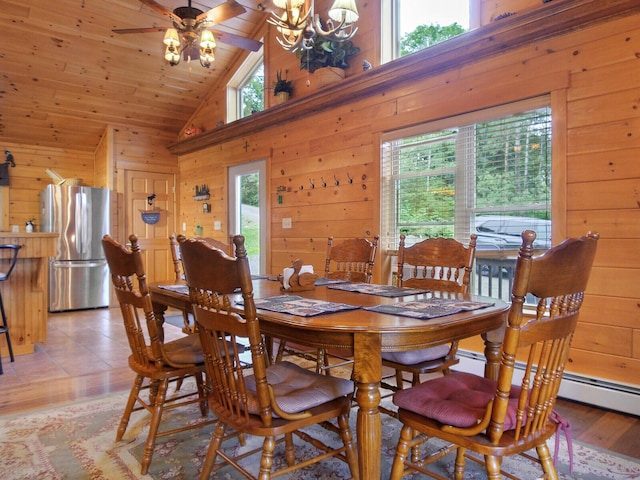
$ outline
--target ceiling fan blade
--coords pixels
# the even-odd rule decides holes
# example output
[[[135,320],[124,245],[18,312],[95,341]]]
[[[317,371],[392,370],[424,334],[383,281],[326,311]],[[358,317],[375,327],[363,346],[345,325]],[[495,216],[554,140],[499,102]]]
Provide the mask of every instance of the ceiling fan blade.
[[[226,44],[230,45],[247,50],[254,51],[258,51],[262,46],[262,42],[238,35],[216,30],[212,30],[216,40]]]
[[[144,33],[146,33],[166,31],[168,29],[165,27],[149,27],[147,28],[142,28],[120,29],[113,29],[112,32],[120,34]]]
[[[238,3],[234,0],[228,0],[228,1],[201,14],[196,17],[196,21],[199,22],[207,20],[215,24],[219,24],[229,19],[240,15],[246,12],[246,8]],[[146,1],[142,2],[146,4]]]
[[[161,5],[154,0],[138,0],[142,3],[158,13],[159,13],[168,17],[172,20],[181,23],[182,19],[171,11]]]

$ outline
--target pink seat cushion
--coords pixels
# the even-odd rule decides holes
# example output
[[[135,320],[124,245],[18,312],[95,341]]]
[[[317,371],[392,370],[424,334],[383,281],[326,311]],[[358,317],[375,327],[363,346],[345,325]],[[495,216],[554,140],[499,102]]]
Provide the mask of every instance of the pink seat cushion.
[[[414,412],[444,424],[459,427],[470,427],[475,425],[483,418],[488,402],[495,397],[496,389],[496,381],[464,372],[452,372],[451,374],[432,380],[427,381],[414,387],[396,392],[393,397],[393,403],[400,408]],[[520,388],[515,386],[510,391],[509,404],[504,429],[509,430],[515,428],[515,420],[516,410]]]

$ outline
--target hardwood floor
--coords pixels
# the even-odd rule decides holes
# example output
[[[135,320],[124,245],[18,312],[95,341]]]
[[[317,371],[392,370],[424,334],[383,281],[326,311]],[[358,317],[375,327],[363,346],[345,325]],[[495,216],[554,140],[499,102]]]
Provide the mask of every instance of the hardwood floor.
[[[119,309],[115,308],[50,314],[46,344],[37,344],[35,354],[18,356],[13,364],[3,355],[4,374],[0,376],[0,415],[6,415],[89,398],[113,392],[127,391],[131,387],[133,375],[127,364],[129,349],[124,331]],[[633,457],[640,458],[640,418],[565,400],[558,400],[557,411],[570,421],[573,439]],[[181,330],[171,325],[165,325],[165,335],[168,340],[182,336]]]

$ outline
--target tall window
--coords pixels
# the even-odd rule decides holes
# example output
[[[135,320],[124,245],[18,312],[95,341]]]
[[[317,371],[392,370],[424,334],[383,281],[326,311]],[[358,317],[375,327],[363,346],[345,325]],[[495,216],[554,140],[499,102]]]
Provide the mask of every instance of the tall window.
[[[256,52],[249,52],[246,59],[236,71],[227,86],[227,103],[226,122],[231,122],[250,115],[254,112],[264,110],[264,69],[263,48]]]
[[[381,27],[382,49],[382,63],[410,54],[466,32],[470,27],[470,4],[479,0],[382,0],[382,23]]]
[[[425,238],[441,236],[454,238],[466,243],[470,233],[478,234],[478,250],[517,249],[521,242],[520,235],[523,229],[534,229],[538,234],[537,247],[548,248],[551,242],[551,112],[546,98],[496,108],[385,135],[382,147],[382,222],[388,248],[397,248],[400,233],[407,235],[407,245]]]
[[[238,99],[239,101],[239,106],[240,118],[243,118],[259,111],[264,110],[264,66],[261,62],[254,70],[250,76],[240,85],[239,90],[240,94]]]

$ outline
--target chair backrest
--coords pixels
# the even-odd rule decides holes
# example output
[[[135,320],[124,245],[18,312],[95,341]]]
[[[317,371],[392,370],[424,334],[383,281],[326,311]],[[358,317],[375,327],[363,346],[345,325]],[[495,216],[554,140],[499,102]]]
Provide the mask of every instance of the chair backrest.
[[[476,235],[472,234],[467,246],[451,238],[433,238],[427,239],[405,248],[405,235],[400,235],[398,254],[398,286],[422,288],[451,292],[468,292],[475,255],[476,247]]]
[[[370,283],[371,281],[379,239],[379,236],[375,236],[373,241],[363,238],[347,239],[335,245],[333,243],[333,236],[328,238],[327,252],[325,263],[325,278],[345,280],[356,283]]]
[[[183,267],[181,259],[181,254],[179,245],[181,240],[186,239],[186,236],[181,234],[177,235],[174,233],[169,237],[170,249],[175,276],[175,281],[178,282],[183,279]],[[212,238],[200,238],[209,244],[221,250],[230,255],[233,253],[233,244],[231,241],[227,244],[219,240]]]
[[[207,376],[211,383],[210,404],[216,415],[235,420],[248,419],[250,414],[259,414],[266,425],[271,424],[272,412],[266,375],[267,357],[256,315],[251,274],[243,236],[234,236],[236,257],[231,257],[200,239],[182,239],[180,245],[186,277],[204,355]],[[242,368],[248,361],[239,356],[243,349],[240,339],[248,339],[251,352],[252,372]],[[243,298],[243,306],[237,306],[230,297],[239,290]],[[252,384],[248,386],[245,375],[251,375]]]
[[[0,244],[0,259],[8,259],[9,263],[7,268],[5,272],[0,272],[0,281],[4,281],[8,279],[14,268],[16,264],[18,256],[18,253],[22,246],[17,244]]]
[[[137,235],[129,235],[130,249],[119,243],[106,234],[103,238],[102,242],[112,281],[121,310],[128,340],[134,361],[142,366],[154,363],[162,364],[165,360],[162,345],[162,335],[154,314],[143,262],[143,257],[138,242]]]
[[[493,443],[498,443],[504,430],[514,430],[516,440],[525,436],[535,436],[537,431],[544,428],[554,407],[586,288],[596,251],[598,235],[589,233],[584,237],[568,239],[536,258],[532,258],[533,244],[536,236],[533,231],[528,230],[522,233],[523,242],[517,259],[511,305],[504,339],[496,393],[493,402],[487,433]],[[512,387],[516,357],[526,363],[523,377],[517,388]],[[537,307],[528,312],[524,305],[527,294],[538,298]]]

